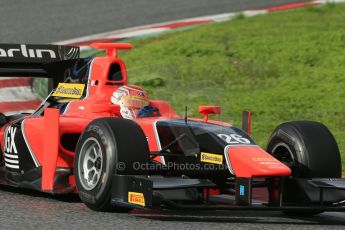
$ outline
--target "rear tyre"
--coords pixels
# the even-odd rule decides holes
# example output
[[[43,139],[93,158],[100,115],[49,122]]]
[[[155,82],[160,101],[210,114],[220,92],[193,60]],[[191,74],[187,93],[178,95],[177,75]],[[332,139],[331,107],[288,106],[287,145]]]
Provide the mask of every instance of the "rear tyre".
[[[130,120],[110,118],[100,118],[91,122],[87,127],[79,139],[76,149],[76,154],[74,164],[74,174],[79,195],[82,201],[91,209],[97,211],[109,211],[113,210],[119,212],[125,212],[131,210],[127,208],[114,206],[110,205],[112,182],[112,174],[130,175],[143,174],[146,172],[135,170],[134,165],[134,161],[143,164],[149,162],[149,151],[145,135],[139,126],[134,122]]]
[[[326,126],[321,123],[309,121],[294,121],[281,124],[273,132],[269,140],[267,148],[267,152],[272,154],[276,158],[290,167],[293,178],[341,178],[342,169],[341,168],[341,160],[339,150],[336,142],[333,136]],[[304,202],[304,198],[302,196],[302,191],[298,192],[296,187],[287,181],[284,199],[285,202],[296,202],[300,203]],[[320,213],[319,211],[302,211],[288,211],[287,214],[310,215],[314,215]]]

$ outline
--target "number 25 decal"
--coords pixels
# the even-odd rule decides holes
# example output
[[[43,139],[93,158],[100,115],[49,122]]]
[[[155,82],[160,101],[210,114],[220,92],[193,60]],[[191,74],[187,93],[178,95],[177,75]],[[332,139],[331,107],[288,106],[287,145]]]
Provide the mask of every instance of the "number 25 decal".
[[[231,135],[225,134],[218,134],[218,138],[219,137],[225,141],[226,143],[231,144],[249,144],[251,143],[249,139],[245,138],[240,135],[236,134],[229,134]]]

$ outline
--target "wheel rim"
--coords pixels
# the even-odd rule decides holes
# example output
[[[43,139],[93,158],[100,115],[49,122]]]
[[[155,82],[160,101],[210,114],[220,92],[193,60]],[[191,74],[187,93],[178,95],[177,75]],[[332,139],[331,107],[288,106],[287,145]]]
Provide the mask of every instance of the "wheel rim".
[[[78,164],[79,170],[79,176],[81,184],[85,190],[90,190],[94,189],[97,185],[101,178],[101,174],[103,165],[103,155],[101,147],[97,139],[93,137],[89,137],[84,143],[80,151],[81,158],[80,156]]]
[[[284,143],[279,143],[279,144],[275,146],[272,150],[272,155],[277,159],[289,167],[289,168],[294,169],[296,166],[295,160],[291,150],[289,146]]]

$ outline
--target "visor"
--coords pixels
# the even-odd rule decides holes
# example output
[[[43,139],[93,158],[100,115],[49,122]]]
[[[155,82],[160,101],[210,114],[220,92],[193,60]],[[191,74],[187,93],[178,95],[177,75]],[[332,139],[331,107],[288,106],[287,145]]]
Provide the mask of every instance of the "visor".
[[[140,109],[148,105],[149,103],[147,99],[145,98],[140,97],[136,96],[123,96],[121,99],[122,102],[124,107],[126,107],[130,109]]]

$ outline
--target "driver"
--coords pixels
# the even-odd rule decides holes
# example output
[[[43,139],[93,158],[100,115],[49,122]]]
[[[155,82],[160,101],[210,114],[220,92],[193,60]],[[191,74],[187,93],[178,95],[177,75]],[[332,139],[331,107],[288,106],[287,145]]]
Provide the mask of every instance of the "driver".
[[[147,94],[141,87],[132,85],[130,86],[122,86],[112,93],[111,102],[114,104],[120,105],[120,112],[123,118],[128,119],[132,119],[136,118],[145,117],[160,116],[159,110],[155,107],[149,105],[149,102]]]

